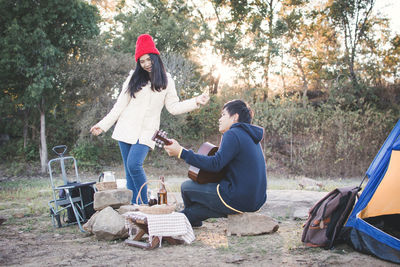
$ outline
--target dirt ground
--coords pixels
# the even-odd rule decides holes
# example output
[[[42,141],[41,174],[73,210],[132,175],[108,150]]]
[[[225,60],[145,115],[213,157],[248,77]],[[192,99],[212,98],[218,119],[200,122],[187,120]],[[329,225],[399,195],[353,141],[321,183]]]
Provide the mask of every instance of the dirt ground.
[[[53,228],[50,217],[42,214],[29,216],[13,216],[0,226],[0,266],[58,266],[62,265],[97,266],[228,266],[240,265],[245,266],[395,266],[397,265],[355,251],[346,245],[341,245],[331,250],[327,250],[316,248],[306,248],[300,241],[302,230],[301,226],[305,221],[285,219],[279,221],[279,230],[273,234],[254,236],[226,236],[226,219],[210,219],[204,223],[202,227],[193,229],[197,238],[191,245],[170,245],[164,242],[161,247],[150,251],[125,245],[124,240],[112,241],[99,241],[93,236],[80,232],[76,225],[60,228]]]
[[[0,227],[0,266],[140,266],[246,266],[393,266],[397,265],[354,251],[350,246],[343,244],[331,250],[305,247],[301,242],[302,226],[305,220],[297,220],[284,216],[277,216],[273,217],[279,222],[279,228],[277,232],[268,235],[248,236],[226,236],[226,219],[210,219],[204,223],[202,227],[193,229],[197,240],[188,245],[173,245],[163,242],[162,247],[151,250],[146,250],[126,245],[123,240],[111,241],[99,241],[93,236],[80,232],[77,225],[54,229],[47,208],[39,212],[26,210],[20,213],[21,203],[14,202],[12,194],[0,199],[0,215],[6,215],[7,219]],[[275,183],[270,180],[269,186],[277,188],[287,182],[279,179]],[[276,190],[275,198],[279,199],[279,193],[285,201],[288,195],[283,195],[284,190]],[[50,200],[44,197],[37,196],[39,203]],[[157,178],[159,174],[155,171],[150,171],[154,176],[149,178]],[[123,172],[116,173],[116,178],[123,178]],[[22,202],[35,202],[30,197]],[[88,175],[87,179],[92,179],[93,175]],[[296,202],[287,204],[295,206]],[[4,189],[0,183],[0,191]],[[170,175],[163,170],[163,174]],[[12,193],[17,194],[18,190]]]

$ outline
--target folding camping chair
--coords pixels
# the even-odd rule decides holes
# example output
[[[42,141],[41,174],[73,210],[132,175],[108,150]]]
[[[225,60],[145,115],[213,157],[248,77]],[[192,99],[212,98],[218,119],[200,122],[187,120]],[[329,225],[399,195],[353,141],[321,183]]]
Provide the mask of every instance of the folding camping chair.
[[[53,159],[48,162],[48,166],[50,177],[52,190],[53,200],[49,201],[50,213],[54,227],[62,227],[64,222],[64,226],[78,223],[79,229],[83,232],[85,232],[81,225],[94,213],[93,206],[93,196],[95,189],[94,185],[96,182],[81,183],[78,173],[77,160],[71,156],[64,156],[67,150],[67,146],[64,145],[54,146],[52,150],[58,155],[58,158]],[[58,179],[53,175],[57,172],[51,167],[57,164],[58,162],[61,172],[61,179]],[[66,166],[68,170],[72,169],[73,174],[67,174]],[[68,215],[68,221],[65,220],[66,215]]]

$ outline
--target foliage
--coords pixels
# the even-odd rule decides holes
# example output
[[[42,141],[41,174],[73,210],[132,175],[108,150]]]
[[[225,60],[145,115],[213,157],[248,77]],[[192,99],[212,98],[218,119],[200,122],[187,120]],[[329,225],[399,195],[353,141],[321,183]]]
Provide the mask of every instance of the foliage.
[[[62,94],[62,87],[59,83],[58,75],[62,62],[72,56],[77,56],[83,39],[97,35],[99,30],[97,24],[99,18],[95,7],[78,0],[68,1],[55,0],[51,1],[38,1],[23,0],[19,1],[0,1],[0,81],[2,94],[0,98],[10,97],[15,108],[11,110],[11,115],[19,112],[26,115],[23,119],[26,129],[31,116],[37,115],[29,109],[38,109],[40,116],[40,154],[42,171],[46,170],[47,152],[47,145],[45,131],[45,120],[46,112],[55,107]]]
[[[360,42],[368,35],[368,31],[372,29],[372,23],[375,22],[371,19],[372,15],[372,10],[376,0],[334,0],[327,4],[327,11],[331,20],[332,20],[333,24],[341,29],[341,33],[344,45],[344,61],[348,69],[348,73],[355,87],[358,83],[358,75],[355,68],[356,60],[359,50]]]
[[[399,81],[400,79],[400,71],[399,73],[400,67],[400,34],[396,34],[390,41],[390,47],[383,53],[384,59],[384,66],[386,66],[389,68],[383,70],[383,75],[386,77],[393,77],[394,81]]]
[[[173,1],[152,0],[146,2],[138,1],[135,6],[129,9],[129,13],[120,13],[116,18],[117,22],[122,25],[123,29],[119,36],[114,41],[114,46],[118,49],[126,53],[131,53],[135,51],[136,38],[141,34],[147,33],[154,37],[158,50],[162,53],[179,53],[186,57],[192,47],[202,40],[202,34],[199,27],[200,23],[192,15],[193,10],[189,6],[185,0]]]
[[[161,124],[160,128],[167,131],[169,135],[178,140],[182,140],[184,143],[197,142],[200,140],[205,140],[209,137],[218,134],[218,121],[222,106],[221,100],[214,96],[212,96],[207,106],[184,115],[174,116],[164,111],[161,116]]]
[[[76,158],[84,162],[98,162],[99,158],[99,154],[100,152],[99,148],[94,142],[86,141],[82,141],[76,144],[71,152],[74,156]]]
[[[95,8],[80,1],[52,1],[47,3],[39,1],[34,2],[27,0],[17,2],[1,1],[1,41],[0,45],[1,61],[1,77],[4,91],[13,96],[27,107],[36,106],[43,95],[50,99],[58,95],[56,80],[59,65],[61,61],[72,54],[76,55],[83,39],[97,34],[98,30],[96,23],[98,19]]]
[[[308,105],[304,108],[295,98],[290,101],[286,99],[278,99],[273,101],[255,105],[255,123],[263,126],[266,131],[266,138],[265,151],[267,159],[271,159],[269,167],[273,169],[284,167],[291,172],[311,176],[331,176],[335,177],[362,176],[397,120],[399,114],[389,111],[383,112],[364,104],[363,109],[353,111],[341,109],[337,106],[327,104],[317,108]]]
[[[280,72],[281,73],[291,70],[297,79],[288,85],[283,82],[283,93],[285,94],[291,91],[302,91],[303,105],[305,105],[307,101],[309,91],[320,91],[324,92],[328,91],[329,82],[334,76],[331,66],[337,63],[337,59],[340,55],[339,42],[335,29],[327,21],[326,15],[321,11],[322,7],[317,2],[309,9],[303,9],[309,4],[305,2],[301,2],[294,5],[283,5],[281,23],[285,30],[285,33],[282,38],[286,41],[283,47],[282,56],[289,55],[289,59],[283,63]],[[281,78],[285,80],[286,76]]]
[[[281,47],[279,40],[285,31],[278,16],[280,7],[286,5],[285,1],[277,0],[270,1],[212,1],[217,19],[217,23],[214,40],[214,47],[217,53],[223,56],[224,61],[238,66],[243,74],[245,79],[256,80],[253,75],[256,68],[262,69],[263,87],[263,98],[268,97],[270,70],[274,58],[279,55]]]
[[[376,92],[376,88],[367,85],[361,81],[354,85],[351,79],[341,78],[343,79],[337,79],[337,84],[330,90],[330,94],[327,102],[338,107],[345,111],[348,110],[363,110],[366,104],[371,105],[376,105],[379,101],[379,99]],[[340,78],[344,76],[338,77]]]
[[[175,83],[175,87],[177,91],[178,96],[182,99],[187,99],[199,95],[206,84],[199,72],[199,66],[195,63],[179,54],[175,53],[168,53],[160,55],[166,68],[168,73],[170,73]]]
[[[90,139],[78,140],[75,144],[71,151],[71,153],[78,161],[79,168],[83,170],[100,171],[108,166],[113,166],[116,162],[120,162],[120,154],[118,144],[115,140],[111,139],[110,133],[104,136],[100,137],[96,137],[96,140]]]
[[[187,147],[196,148],[204,141],[218,142],[220,136],[217,127],[221,106],[228,100],[239,98],[248,101],[255,111],[254,122],[266,128],[266,138],[264,149],[269,170],[290,172],[315,176],[359,175],[365,170],[399,116],[399,91],[400,37],[391,33],[387,19],[373,15],[374,1],[368,0],[357,1],[331,0],[322,1],[284,0],[258,1],[208,1],[213,9],[210,13],[192,2],[155,0],[130,2],[120,0],[113,10],[118,13],[112,29],[95,38],[99,31],[99,19],[96,8],[81,0],[65,1],[0,1],[0,134],[10,137],[10,141],[1,143],[0,158],[8,164],[9,175],[18,175],[35,170],[26,166],[38,160],[41,147],[40,136],[45,134],[49,147],[65,143],[84,169],[98,170],[103,166],[121,163],[117,142],[111,138],[112,129],[98,138],[89,134],[90,127],[100,120],[112,107],[124,81],[135,64],[133,56],[137,35],[144,33],[153,34],[168,72],[173,76],[180,100],[184,100],[200,94],[204,89],[219,83],[207,79],[193,55],[197,47],[213,49],[215,54],[202,57],[203,63],[208,64],[212,57],[222,57],[224,63],[236,67],[236,76],[231,85],[222,85],[207,106],[187,114],[173,116],[163,109],[160,126]],[[147,163],[159,168],[170,168],[174,161],[150,152]],[[320,96],[311,103],[307,99],[312,93]],[[99,5],[114,5],[103,1],[90,1]],[[272,84],[276,84],[276,96],[271,96]],[[40,129],[41,119],[46,122],[46,129]]]
[[[94,39],[85,41],[82,46],[80,52],[80,56],[72,58],[63,65],[62,75],[60,79],[64,85],[64,92],[62,101],[59,105],[59,109],[65,110],[65,119],[72,127],[76,136],[81,140],[86,138],[90,135],[89,130],[91,126],[98,122],[101,118],[105,116],[112,107],[121,89],[122,83],[124,82],[133,66],[134,59],[131,54],[127,54],[115,51],[113,48],[106,46],[109,40],[107,35],[102,35]]]

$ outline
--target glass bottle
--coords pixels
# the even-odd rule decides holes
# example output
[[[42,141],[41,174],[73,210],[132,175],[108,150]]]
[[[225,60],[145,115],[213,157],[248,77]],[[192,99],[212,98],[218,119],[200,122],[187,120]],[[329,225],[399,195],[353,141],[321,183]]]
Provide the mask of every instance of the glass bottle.
[[[154,196],[153,191],[154,190],[148,189],[148,205],[151,206],[156,205],[157,203],[157,198]]]
[[[160,176],[161,184],[161,186],[159,190],[157,195],[158,197],[158,203],[159,205],[163,204],[167,204],[167,191],[165,187],[164,178],[164,176]]]

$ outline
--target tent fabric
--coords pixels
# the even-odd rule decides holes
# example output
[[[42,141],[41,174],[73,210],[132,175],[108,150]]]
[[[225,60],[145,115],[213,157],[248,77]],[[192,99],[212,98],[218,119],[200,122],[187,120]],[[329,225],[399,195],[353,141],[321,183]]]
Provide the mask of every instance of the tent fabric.
[[[387,166],[388,157],[390,157],[390,152],[396,140],[398,139],[400,131],[400,120],[399,120],[392,131],[389,135],[386,140],[370,165],[366,173],[369,178],[380,176],[381,172],[385,170],[386,164]]]
[[[389,166],[385,175],[366,207],[361,213],[360,216],[362,218],[366,218],[385,215],[396,214],[400,214],[400,151],[393,150],[390,160]]]
[[[397,238],[386,233],[364,220],[368,217],[381,214],[399,213],[400,199],[400,191],[399,187],[400,181],[399,159],[400,147],[400,119],[389,135],[369,167],[366,173],[369,180],[347,221],[344,228],[348,241],[352,244],[355,249],[372,254],[382,259],[388,260],[393,262],[400,263],[400,240]]]
[[[353,245],[356,250],[369,254],[377,255],[380,258],[393,262],[400,263],[400,254],[398,250],[387,245],[383,242],[377,242],[377,240],[369,235],[361,231],[353,230],[351,232],[351,240],[354,240]]]

